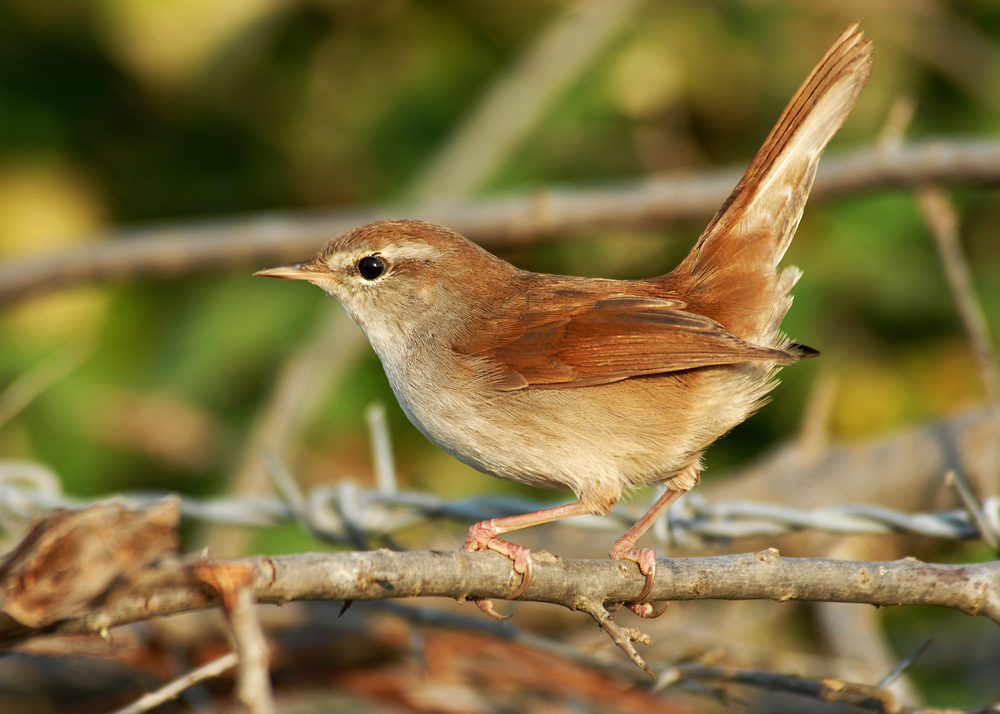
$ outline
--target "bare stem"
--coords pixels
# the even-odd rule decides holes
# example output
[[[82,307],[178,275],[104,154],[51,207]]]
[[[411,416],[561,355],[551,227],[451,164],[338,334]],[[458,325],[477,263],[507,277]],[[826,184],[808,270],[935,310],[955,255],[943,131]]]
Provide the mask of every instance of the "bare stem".
[[[982,306],[975,293],[968,264],[959,240],[959,221],[953,205],[944,190],[935,186],[928,186],[920,189],[919,196],[925,220],[934,235],[957,310],[962,321],[986,396],[993,408],[997,408],[1000,403],[1000,392],[998,388],[996,368],[996,353]]]
[[[203,680],[215,677],[236,666],[238,662],[237,653],[229,653],[174,680],[157,690],[145,695],[131,704],[111,714],[141,714],[177,697],[186,689]]]
[[[954,608],[971,615],[981,614],[1000,624],[1000,561],[959,565],[929,564],[910,558],[888,562],[867,562],[804,558],[781,558],[775,549],[755,553],[695,558],[660,559],[657,564],[658,575],[651,600],[735,600],[766,599],[782,602],[793,600],[865,603],[878,606],[925,604]],[[508,559],[491,552],[475,553],[423,551],[404,552],[380,551],[323,553],[241,559],[227,563],[253,565],[253,592],[260,603],[284,603],[295,600],[371,600],[408,597],[505,598],[520,582]],[[58,623],[45,632],[92,633],[126,623],[214,606],[217,598],[190,573],[201,561],[152,569],[145,577],[114,587],[87,615]],[[632,562],[606,560],[565,560],[552,556],[536,558],[534,579],[521,600],[546,602],[577,610],[584,600],[604,603],[632,601],[642,591],[645,579]],[[0,646],[8,646],[40,632],[5,618],[0,623]]]
[[[172,278],[209,271],[306,257],[331,238],[363,223],[384,218],[406,216],[443,224],[490,248],[524,244],[570,230],[601,225],[635,225],[707,218],[719,207],[743,173],[744,167],[732,167],[678,177],[665,176],[582,188],[551,188],[477,201],[428,203],[416,206],[388,205],[324,211],[276,212],[233,219],[174,224],[112,233],[88,244],[0,264],[0,302],[69,285],[153,278]],[[944,140],[910,143],[888,152],[878,145],[823,160],[812,193],[813,199],[889,186],[920,186],[933,183],[995,184],[1000,178],[1000,140]]]

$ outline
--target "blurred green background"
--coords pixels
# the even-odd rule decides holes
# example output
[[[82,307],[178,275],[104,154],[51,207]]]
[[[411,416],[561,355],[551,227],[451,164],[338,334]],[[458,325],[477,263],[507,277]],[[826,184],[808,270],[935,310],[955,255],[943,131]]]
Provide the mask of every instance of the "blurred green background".
[[[558,2],[370,2],[179,0],[5,0],[0,5],[0,258],[60,248],[121,226],[282,208],[338,206],[399,198],[487,89],[567,4]],[[814,62],[851,19],[860,18],[877,47],[875,72],[853,115],[833,143],[831,152],[875,141],[895,97],[911,97],[917,108],[908,136],[993,135],[1000,124],[1000,8],[994,3],[646,2],[546,112],[481,193],[553,183],[590,182],[748,162],[783,106]],[[0,385],[9,383],[67,344],[86,338],[96,350],[88,360],[0,430],[0,455],[40,460],[56,468],[70,493],[95,494],[131,487],[175,488],[194,493],[219,492],[281,363],[307,337],[328,301],[318,290],[252,278],[242,270],[190,280],[71,290],[4,307],[0,319]],[[915,421],[947,414],[982,399],[930,235],[907,191],[879,191],[810,205],[787,260],[806,270],[785,326],[791,335],[823,351],[823,359],[785,370],[774,403],[711,451],[708,470],[737,462],[794,430],[811,384],[823,370],[838,375],[834,436],[870,438]],[[387,402],[406,483],[456,493],[503,488],[435,451],[406,423],[371,355],[350,368],[307,430],[301,470],[309,479],[372,478],[361,412],[372,399]],[[638,277],[667,271],[683,254],[704,225],[700,222],[639,230],[595,230],[505,256],[529,269],[613,277]],[[994,230],[1000,208],[995,190],[956,191],[976,284],[995,329],[1000,299],[1000,251]]]
[[[257,211],[376,203],[402,198],[482,97],[569,3],[509,0],[0,0],[0,260],[86,242],[116,229],[169,220],[240,215]],[[858,18],[877,45],[874,76],[830,153],[875,143],[896,98],[911,98],[917,107],[906,137],[995,136],[1000,128],[1000,4],[986,0],[881,2],[690,2],[645,2],[548,109],[478,194],[547,185],[598,182],[748,163],[799,82],[849,22]],[[194,494],[219,494],[241,462],[248,434],[272,390],[282,365],[311,336],[332,300],[309,286],[251,278],[251,268],[184,280],[76,288],[0,307],[0,390],[64,349],[90,349],[89,357],[0,429],[0,458],[34,459],[54,467],[71,494],[87,496],[134,488],[175,489]],[[785,327],[794,338],[822,350],[823,358],[786,368],[772,404],[709,451],[708,472],[735,465],[796,432],[812,384],[825,372],[838,380],[831,428],[836,439],[873,439],[906,425],[946,416],[984,400],[937,255],[912,191],[877,190],[810,205],[786,261],[805,270]],[[431,446],[407,423],[370,351],[343,372],[295,443],[294,473],[307,485],[351,478],[364,486],[374,482],[363,410],[376,399],[387,404],[403,486],[453,495],[511,491],[517,488],[476,473]],[[685,254],[707,220],[640,229],[586,230],[503,255],[522,267],[543,271],[631,278],[667,272]],[[994,333],[1000,325],[1000,192],[969,188],[953,190],[975,283]],[[285,531],[285,538],[255,542],[254,549],[286,550],[304,545]]]
[[[86,241],[112,229],[174,219],[232,215],[275,208],[328,207],[400,198],[481,97],[567,4],[559,2],[371,2],[180,0],[4,0],[0,5],[0,257],[11,257]],[[874,76],[849,121],[833,142],[832,152],[874,142],[896,97],[912,97],[917,108],[907,136],[994,135],[1000,123],[1000,7],[993,3],[692,2],[645,3],[550,106],[480,194],[558,183],[593,182],[748,162],[781,109],[814,62],[851,19],[860,18],[877,47]],[[56,469],[70,493],[90,495],[139,486],[217,494],[240,459],[242,445],[283,361],[308,337],[330,300],[313,288],[251,278],[247,269],[187,280],[73,289],[6,306],[0,315],[0,385],[8,384],[66,346],[85,340],[93,355],[0,429],[0,456],[40,460]],[[787,260],[806,271],[785,324],[790,335],[822,350],[823,359],[786,368],[773,404],[710,451],[709,470],[732,465],[795,431],[810,386],[823,371],[839,379],[832,427],[837,438],[872,438],[906,424],[951,413],[982,399],[932,240],[909,191],[882,190],[810,205]],[[372,354],[353,364],[307,426],[296,468],[306,482],[372,478],[362,411],[373,399],[387,402],[405,485],[456,494],[511,488],[467,469],[426,444],[399,411]],[[683,255],[704,224],[700,222],[634,230],[589,230],[504,256],[529,269],[613,277],[638,277],[667,271]],[[974,280],[995,329],[1000,301],[1000,248],[995,236],[1000,200],[995,190],[956,190]]]

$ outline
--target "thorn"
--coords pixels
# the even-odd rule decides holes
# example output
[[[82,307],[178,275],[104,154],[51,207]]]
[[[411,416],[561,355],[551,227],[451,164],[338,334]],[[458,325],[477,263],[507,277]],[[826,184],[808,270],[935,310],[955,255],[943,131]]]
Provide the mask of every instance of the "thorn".
[[[916,659],[924,653],[933,642],[933,638],[930,638],[905,658],[884,678],[875,686],[879,688],[886,688],[902,675],[912,664]]]

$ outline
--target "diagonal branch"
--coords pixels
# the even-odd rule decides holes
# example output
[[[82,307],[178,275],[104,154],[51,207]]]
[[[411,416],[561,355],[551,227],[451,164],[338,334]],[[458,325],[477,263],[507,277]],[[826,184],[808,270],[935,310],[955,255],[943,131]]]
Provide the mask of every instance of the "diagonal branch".
[[[477,201],[430,203],[413,207],[391,205],[259,214],[246,217],[173,224],[110,233],[97,242],[0,264],[0,302],[69,285],[151,278],[173,278],[208,271],[305,257],[334,236],[369,221],[405,215],[446,225],[491,248],[522,244],[584,226],[644,224],[706,218],[718,208],[742,174],[744,167],[731,167],[678,177],[668,176],[619,182],[614,184],[571,188],[553,187]],[[963,183],[973,185],[993,185],[1000,182],[1000,140],[943,140],[910,143],[889,151],[875,146],[823,160],[811,195],[816,198],[894,186],[920,186],[929,183]]]
[[[958,313],[961,319],[982,384],[990,405],[995,409],[1000,405],[1000,391],[996,369],[996,353],[983,307],[974,289],[970,268],[959,238],[959,220],[954,206],[944,190],[935,186],[925,186],[919,190],[918,195],[923,215],[935,238],[939,253]]]
[[[532,41],[524,53],[485,92],[470,115],[424,170],[410,192],[410,199],[420,201],[447,196],[453,198],[473,193],[489,180],[522,140],[540,120],[544,111],[592,62],[597,54],[629,24],[642,4],[639,0],[582,0],[571,4]]]
[[[186,689],[197,683],[220,675],[238,664],[238,656],[234,653],[228,653],[184,675],[173,680],[166,685],[141,697],[131,704],[112,713],[113,714],[142,714],[153,709],[166,702],[176,698]]]

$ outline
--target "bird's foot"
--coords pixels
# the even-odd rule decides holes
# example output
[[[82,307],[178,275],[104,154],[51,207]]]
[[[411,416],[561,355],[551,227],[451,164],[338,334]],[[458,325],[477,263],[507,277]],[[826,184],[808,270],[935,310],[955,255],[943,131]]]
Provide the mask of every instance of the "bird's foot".
[[[472,526],[460,550],[466,552],[473,552],[486,549],[493,550],[509,558],[513,563],[514,571],[522,575],[520,585],[505,599],[514,600],[521,596],[528,588],[531,582],[533,574],[533,565],[530,549],[501,539],[492,521],[483,521]],[[491,600],[486,598],[476,598],[472,600],[486,614],[496,619],[506,619],[510,616],[502,616],[495,611]]]
[[[643,590],[635,601],[623,604],[638,616],[647,619],[657,618],[666,610],[665,606],[655,610],[652,605],[645,601],[652,589],[655,581],[656,563],[656,553],[650,548],[635,548],[633,543],[627,537],[615,542],[610,551],[610,558],[624,560],[631,560],[637,564],[641,573],[647,578]],[[617,610],[619,605],[615,604],[609,611]]]

